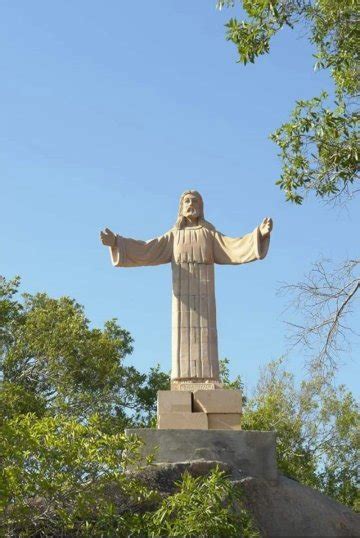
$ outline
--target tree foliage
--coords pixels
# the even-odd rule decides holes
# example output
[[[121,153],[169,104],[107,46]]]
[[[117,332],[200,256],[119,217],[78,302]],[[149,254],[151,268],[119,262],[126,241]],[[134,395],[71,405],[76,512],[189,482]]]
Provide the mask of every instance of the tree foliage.
[[[0,366],[2,377],[2,387],[0,403],[4,417],[16,416],[21,410],[34,413],[39,416],[60,414],[85,420],[89,415],[97,413],[103,420],[103,427],[122,429],[128,424],[147,423],[153,416],[156,403],[156,392],[168,386],[168,376],[160,372],[158,367],[153,368],[148,375],[142,374],[133,367],[125,364],[125,359],[132,351],[132,337],[113,320],[106,322],[103,329],[91,328],[82,306],[68,296],[54,299],[44,294],[24,294],[22,298],[18,297],[19,280],[8,281],[0,278],[0,315],[3,323],[0,335]]]
[[[220,470],[214,469],[209,475],[195,478],[188,474],[184,475],[174,494],[164,498],[158,491],[147,488],[136,476],[133,469],[139,469],[138,457],[140,442],[136,437],[126,436],[122,433],[103,433],[99,416],[91,416],[85,425],[63,416],[38,418],[30,413],[4,422],[0,428],[0,446],[2,469],[0,477],[1,499],[0,507],[1,517],[0,530],[4,536],[91,536],[95,537],[130,536],[233,536],[258,537],[257,533],[246,510],[241,507],[241,493]],[[131,463],[132,473],[125,472]]]
[[[336,98],[335,103],[326,105],[327,94],[323,92],[320,96],[309,100],[299,100],[289,120],[281,126],[271,135],[271,139],[279,146],[282,163],[282,174],[277,183],[285,193],[287,200],[300,204],[309,190],[324,199],[338,199],[342,195],[356,192],[359,178],[359,113],[356,99],[359,93],[359,65],[360,17],[359,4],[354,0],[242,0],[241,5],[247,17],[244,21],[232,17],[227,24],[227,39],[236,45],[241,64],[254,63],[259,56],[270,52],[272,39],[282,29],[299,27],[314,47],[315,69],[328,69],[334,82]],[[235,7],[236,1],[219,0],[218,7]]]
[[[207,477],[193,477],[186,472],[179,486],[179,491],[173,495],[166,498],[156,512],[150,516],[153,529],[148,536],[224,536],[256,538],[260,536],[247,511],[242,508],[242,495],[240,486],[234,486],[226,477],[222,471],[214,468]]]
[[[318,490],[359,511],[357,480],[357,464],[360,446],[359,427],[359,408],[353,396],[343,385],[335,386],[325,380],[323,376],[314,374],[310,380],[304,380],[297,387],[293,375],[285,370],[282,359],[271,363],[262,371],[254,396],[249,399],[243,418],[243,428],[253,430],[272,430],[277,432],[277,453],[279,469],[286,475]]]
[[[114,503],[109,498],[108,487],[116,488],[119,496],[124,496],[129,504],[140,501],[147,502],[153,494],[125,475],[124,471],[129,461],[135,462],[139,442],[125,437],[123,433],[104,434],[99,417],[90,417],[86,425],[63,416],[37,418],[35,415],[27,414],[3,422],[0,436],[2,468],[1,480],[2,500],[2,531],[7,536],[29,536],[90,535],[101,536],[100,531],[121,526],[124,530],[123,536],[136,525],[133,514],[126,511],[126,502],[120,512],[116,512]]]
[[[328,94],[324,91],[320,96],[306,101],[298,101],[289,121],[276,130],[270,137],[279,147],[281,151],[280,156],[282,160],[282,174],[277,183],[284,192],[287,200],[298,204],[302,203],[305,192],[310,191],[314,192],[321,197],[329,200],[344,199],[344,195],[348,195],[355,192],[354,184],[359,178],[359,135],[358,131],[359,121],[358,115],[350,111],[343,100],[335,103],[335,109],[325,105]]]

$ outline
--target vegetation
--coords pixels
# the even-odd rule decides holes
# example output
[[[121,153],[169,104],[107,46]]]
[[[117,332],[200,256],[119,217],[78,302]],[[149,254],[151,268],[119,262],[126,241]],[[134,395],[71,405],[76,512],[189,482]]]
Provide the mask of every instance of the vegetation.
[[[156,391],[169,385],[169,376],[155,367],[148,376],[125,364],[125,356],[131,352],[132,338],[113,321],[106,324],[104,330],[90,328],[82,307],[70,298],[52,299],[43,294],[18,298],[19,280],[7,281],[0,281],[1,355],[0,426],[2,529],[6,536],[57,535],[111,536],[115,532],[120,536],[138,535],[159,536],[167,533],[174,536],[215,535],[232,535],[257,536],[247,512],[234,508],[236,501],[241,507],[241,494],[221,472],[215,471],[207,477],[195,478],[185,474],[175,494],[164,498],[125,474],[128,463],[138,466],[139,441],[123,436],[126,425],[155,424]],[[335,388],[325,382],[321,375],[296,387],[293,377],[279,361],[269,365],[262,374],[255,394],[245,404],[244,429],[277,430],[279,467],[287,475],[313,487],[356,509],[356,452],[360,446],[356,431],[359,414],[353,396],[342,386]],[[221,365],[222,379],[226,387],[244,390],[241,378],[231,381],[226,358]]]
[[[148,375],[142,374],[133,367],[125,365],[124,359],[132,352],[132,339],[129,333],[120,327],[115,320],[107,321],[103,329],[92,329],[81,305],[67,297],[52,299],[43,293],[34,295],[24,294],[20,301],[18,295],[19,278],[6,282],[3,278],[0,282],[0,366],[3,378],[0,406],[3,417],[10,418],[22,413],[33,412],[37,417],[63,415],[83,421],[92,414],[98,414],[102,421],[103,431],[121,431],[129,424],[148,424],[155,411],[157,391],[168,387],[168,375],[160,372],[158,367],[151,369]]]
[[[199,477],[195,478],[185,473],[179,487],[179,492],[165,499],[160,507],[151,517],[152,530],[149,536],[210,536],[225,536],[256,538],[260,536],[253,524],[248,512],[240,506],[242,497],[240,487],[232,485],[230,481],[226,479],[223,472],[215,469],[206,477]],[[224,499],[228,499],[225,506]]]
[[[314,368],[310,379],[297,384],[294,375],[285,369],[285,359],[270,362],[261,372],[254,394],[248,397],[244,394],[244,386],[239,376],[231,383],[228,366],[229,360],[221,360],[221,377],[225,388],[242,390],[244,411],[242,425],[243,430],[277,431],[277,461],[279,470],[286,476],[316,489],[357,511],[360,510],[358,490],[358,457],[360,446],[359,419],[359,406],[354,397],[343,385],[335,386],[333,378],[324,377],[321,361]]]
[[[360,259],[349,259],[336,265],[327,260],[316,262],[302,281],[296,283],[284,285],[281,291],[285,293],[290,297],[288,312],[291,312],[296,321],[287,322],[291,329],[290,340],[294,346],[300,345],[309,357],[308,364],[310,372],[319,375],[320,370],[325,378],[332,379],[336,371],[340,357],[350,350],[352,339],[356,334],[356,330],[352,321],[351,315],[359,295],[360,283]]]
[[[0,446],[2,457],[2,472],[0,480],[2,517],[0,526],[3,536],[87,536],[237,536],[254,537],[258,536],[246,511],[235,509],[234,501],[241,502],[241,494],[219,470],[215,469],[207,476],[194,478],[186,473],[178,484],[178,491],[173,495],[164,498],[156,491],[150,490],[134,477],[124,472],[129,464],[137,466],[139,442],[136,438],[130,438],[121,433],[104,434],[98,415],[90,417],[85,425],[63,416],[38,418],[34,415],[26,414],[3,422],[1,429]]]
[[[139,440],[124,436],[124,427],[132,425],[150,425],[156,421],[156,392],[169,386],[169,376],[155,367],[148,375],[141,374],[134,368],[125,364],[125,357],[132,351],[132,340],[128,332],[120,328],[115,320],[106,323],[103,330],[91,328],[82,307],[70,298],[51,299],[44,294],[18,296],[19,279],[8,281],[0,279],[0,462],[0,534],[6,536],[163,536],[169,533],[173,536],[258,536],[245,509],[241,509],[241,494],[223,473],[216,469],[206,477],[195,478],[185,474],[175,494],[167,497],[148,489],[132,475],[126,474],[128,466],[139,470]]]
[[[285,27],[292,29],[298,27],[314,47],[315,69],[328,69],[336,89],[333,103],[326,92],[309,100],[299,100],[289,120],[281,126],[271,135],[271,139],[279,146],[282,163],[282,173],[277,183],[284,192],[287,200],[301,204],[307,192],[312,192],[321,198],[335,200],[353,195],[358,189],[359,173],[359,111],[356,99],[359,93],[359,65],[360,14],[358,2],[350,0],[242,0],[241,5],[247,17],[245,21],[231,18],[227,24],[227,39],[236,45],[240,63],[255,62],[258,57],[270,52],[272,39]],[[230,0],[219,0],[218,8],[225,6],[234,7],[237,2]]]
[[[1,520],[4,534],[10,536],[41,536],[84,535],[91,534],[96,536],[107,529],[121,526],[124,530],[124,535],[136,525],[136,515],[128,511],[117,513],[114,502],[109,499],[108,488],[112,487],[131,504],[151,498],[151,494],[134,481],[127,478],[123,471],[128,461],[134,460],[138,443],[134,440],[126,439],[123,433],[109,435],[102,432],[99,417],[90,417],[85,425],[63,416],[37,418],[33,413],[3,421],[1,429],[2,474],[1,478],[3,511]]]
[[[304,380],[297,387],[293,375],[285,370],[282,359],[271,363],[262,372],[254,395],[248,401],[243,418],[243,429],[256,430],[273,430],[277,432],[277,449],[278,465],[281,472],[289,477],[311,486],[356,510],[360,509],[358,493],[357,472],[357,463],[360,446],[359,423],[359,407],[353,396],[343,385],[335,386],[327,381],[323,376],[314,374],[310,380]]]
[[[169,376],[156,367],[145,375],[125,362],[132,349],[132,337],[113,320],[106,322],[103,329],[91,328],[82,306],[70,298],[51,299],[45,293],[18,297],[19,279],[8,281],[0,279],[0,533],[5,536],[235,536],[258,537],[247,511],[241,508],[241,492],[217,468],[205,477],[195,478],[185,473],[173,495],[164,496],[148,488],[126,471],[130,465],[139,469],[139,440],[123,435],[126,426],[151,426],[156,422],[156,391],[168,388]],[[312,378],[297,384],[280,360],[269,364],[262,373],[255,393],[249,399],[244,398],[243,429],[277,430],[278,467],[285,475],[309,485],[358,511],[355,463],[359,448],[359,409],[352,395],[343,385],[337,386],[324,367],[335,362],[340,340],[349,329],[343,324],[360,286],[358,275],[359,260],[348,260],[332,273],[318,263],[305,282],[287,287],[296,294],[296,310],[304,309],[309,324],[297,325],[296,337],[311,348],[319,338],[320,350],[311,365]],[[334,83],[334,99],[325,92],[311,99],[298,101],[289,119],[270,136],[280,149],[282,172],[278,183],[288,201],[301,205],[310,191],[322,199],[336,201],[353,196],[358,190],[359,113],[356,100],[359,92],[359,10],[356,0],[242,0],[246,20],[230,19],[227,25],[227,39],[236,45],[241,63],[254,62],[259,56],[270,52],[271,41],[282,28],[302,28],[315,49],[315,69],[328,69]],[[231,381],[226,358],[221,367],[222,380],[228,388],[243,389],[241,378]],[[235,7],[233,0],[219,0],[218,6]]]

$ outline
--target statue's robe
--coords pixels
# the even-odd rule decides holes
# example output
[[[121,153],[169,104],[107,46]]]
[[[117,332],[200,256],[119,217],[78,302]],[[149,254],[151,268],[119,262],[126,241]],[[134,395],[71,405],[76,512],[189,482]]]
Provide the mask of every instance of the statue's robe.
[[[263,239],[258,228],[243,237],[233,238],[225,236],[216,230],[211,224],[204,221],[201,225],[181,229],[173,228],[165,234],[147,242],[116,236],[116,245],[110,249],[113,266],[121,267],[132,267],[157,265],[171,262],[173,282],[172,305],[172,380],[180,380],[219,381],[219,370],[214,279],[214,264],[241,264],[264,258],[267,253],[269,245],[269,235]]]

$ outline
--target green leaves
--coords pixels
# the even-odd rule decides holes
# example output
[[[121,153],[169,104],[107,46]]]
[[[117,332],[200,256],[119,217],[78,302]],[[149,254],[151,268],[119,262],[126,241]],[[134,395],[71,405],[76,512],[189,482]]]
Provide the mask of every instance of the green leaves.
[[[255,538],[260,535],[253,525],[247,511],[241,508],[241,491],[228,480],[223,472],[218,469],[214,469],[205,477],[193,477],[186,472],[178,485],[179,491],[165,499],[157,510],[147,518],[148,526],[148,536],[181,536],[185,537],[206,536],[242,536],[250,538]]]
[[[242,506],[241,492],[220,470],[214,469],[208,475],[195,478],[186,473],[177,485],[177,491],[172,495],[164,497],[146,487],[134,478],[136,474],[125,474],[125,470],[130,463],[133,469],[139,468],[138,461],[140,442],[135,436],[128,437],[121,433],[105,434],[102,430],[100,416],[91,416],[86,425],[59,415],[40,419],[30,414],[4,422],[0,428],[0,448],[2,467],[0,478],[1,501],[0,508],[0,533],[7,536],[122,536],[242,536],[250,538],[259,536],[248,513]]]
[[[358,3],[353,0],[319,0],[308,2],[273,0],[242,0],[242,6],[247,16],[246,20],[231,18],[226,25],[226,39],[233,42],[237,48],[240,62],[244,64],[253,63],[259,56],[269,53],[271,39],[285,26],[292,28],[298,25],[306,28],[309,39],[315,48],[315,69],[329,69],[334,82],[338,101],[329,108],[324,107],[325,94],[307,101],[299,101],[290,119],[272,134],[271,139],[281,148],[282,172],[281,177],[276,183],[285,193],[286,200],[299,204],[303,202],[305,192],[313,192],[321,198],[334,199],[343,195],[348,196],[357,189],[352,188],[355,181],[359,181],[359,115],[357,102],[360,86],[359,68],[360,16]],[[229,7],[234,7],[232,3],[227,3]]]
[[[359,62],[359,41],[360,37],[359,18],[359,4],[353,0],[319,0],[308,7],[306,14],[312,29],[311,41],[317,49],[316,56],[320,68],[329,69],[335,83],[337,91],[344,95],[356,96],[359,91],[359,78],[358,74]]]
[[[0,333],[2,386],[0,396],[0,410],[3,418],[9,418],[18,414],[31,412],[39,416],[60,414],[86,421],[89,415],[97,413],[103,417],[103,428],[109,431],[115,428],[119,430],[131,424],[149,424],[156,413],[156,391],[168,387],[169,377],[155,368],[147,375],[139,373],[135,368],[124,363],[125,357],[132,352],[132,339],[128,331],[122,329],[114,319],[106,322],[103,329],[91,328],[82,306],[68,296],[54,299],[44,294],[24,294],[22,298],[16,297],[20,279],[9,281],[2,279],[0,283],[0,320],[2,324]]]
[[[270,44],[270,39],[274,33],[273,27],[269,26],[261,26],[257,24],[242,21],[240,22],[236,19],[230,19],[226,25],[227,29],[226,39],[233,42],[237,47],[239,57],[239,61],[246,65],[248,62],[253,63],[258,56],[269,52]]]
[[[239,21],[235,18],[231,18],[225,26],[227,28],[226,39],[233,42],[237,48],[239,56],[239,61],[245,65],[249,62],[253,64],[257,57],[270,52],[270,39],[285,25],[292,27],[292,17],[294,10],[292,3],[275,0],[242,0],[243,8],[250,20],[243,21]]]
[[[0,449],[2,464],[2,470],[0,478],[1,502],[1,529],[4,535],[31,536],[36,533],[46,536],[52,535],[75,534],[79,535],[86,526],[92,529],[101,524],[105,514],[108,518],[112,513],[125,528],[132,527],[132,518],[122,517],[108,493],[108,488],[115,488],[119,497],[148,501],[151,492],[123,473],[129,463],[136,464],[140,442],[135,438],[128,438],[121,433],[108,435],[102,432],[99,416],[89,417],[87,426],[61,416],[38,419],[35,415],[28,414],[4,422],[0,429]]]
[[[17,322],[21,317],[22,307],[14,297],[16,296],[20,282],[20,278],[16,277],[12,280],[7,281],[4,277],[0,276],[0,360],[8,347],[12,341],[12,335],[11,333],[13,324]]]
[[[349,111],[344,102],[339,102],[334,110],[325,107],[326,93],[322,93],[320,96],[307,101],[298,101],[289,122],[284,124],[269,137],[279,146],[283,167],[281,178],[276,182],[285,193],[286,200],[301,204],[307,191],[313,191],[317,196],[330,198],[338,196],[345,191],[349,192],[350,188],[358,178],[359,118],[357,114]]]
[[[358,406],[352,394],[346,390],[344,386],[332,386],[330,380],[314,373],[312,379],[303,381],[298,387],[295,383],[294,376],[285,370],[281,360],[270,363],[262,373],[254,396],[249,401],[243,416],[243,429],[256,430],[273,430],[277,432],[277,453],[279,469],[286,475],[319,490],[352,508],[359,508],[357,498],[357,452],[359,448],[359,440],[358,427],[360,415]]]

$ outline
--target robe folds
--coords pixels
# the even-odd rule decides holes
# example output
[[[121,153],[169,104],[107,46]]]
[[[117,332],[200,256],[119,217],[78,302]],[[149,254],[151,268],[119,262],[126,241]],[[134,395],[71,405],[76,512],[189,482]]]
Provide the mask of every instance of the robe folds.
[[[263,238],[258,228],[243,237],[234,238],[228,237],[215,230],[211,224],[205,221],[199,225],[180,229],[174,228],[163,235],[147,242],[116,236],[116,245],[110,248],[113,266],[126,267],[148,266],[171,263],[172,267],[172,366],[171,379],[176,380],[219,381],[219,369],[214,278],[214,264],[242,264],[265,258],[269,247],[269,235]]]

